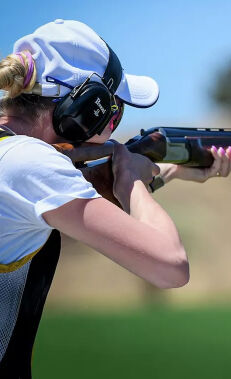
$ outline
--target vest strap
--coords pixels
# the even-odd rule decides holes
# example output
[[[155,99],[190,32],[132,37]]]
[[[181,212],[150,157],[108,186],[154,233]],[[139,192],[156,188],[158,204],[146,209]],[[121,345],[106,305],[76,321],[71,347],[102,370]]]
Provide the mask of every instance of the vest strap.
[[[7,130],[3,128],[0,126],[0,140],[2,140],[11,136],[12,136],[16,135],[11,131],[8,129]]]

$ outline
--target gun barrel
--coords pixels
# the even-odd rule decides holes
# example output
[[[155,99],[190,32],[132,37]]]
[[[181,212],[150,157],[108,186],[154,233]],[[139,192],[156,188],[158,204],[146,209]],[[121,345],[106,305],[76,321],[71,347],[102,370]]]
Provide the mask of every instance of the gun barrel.
[[[220,137],[231,138],[231,129],[215,128],[194,128],[172,127],[167,127],[161,126],[159,127],[154,127],[147,130],[141,130],[141,136],[144,136],[154,132],[159,132],[165,136],[166,137],[193,137],[197,138],[202,137],[213,137],[211,138],[217,137],[222,138]]]

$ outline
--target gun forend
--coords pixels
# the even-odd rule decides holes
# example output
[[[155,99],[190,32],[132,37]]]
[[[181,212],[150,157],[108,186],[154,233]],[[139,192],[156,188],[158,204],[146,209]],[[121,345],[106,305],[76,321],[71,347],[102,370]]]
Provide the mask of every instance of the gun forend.
[[[130,151],[139,153],[147,156],[155,162],[182,164],[192,167],[207,167],[211,166],[213,159],[210,149],[212,145],[218,147],[222,146],[223,147],[231,146],[231,131],[223,129],[181,128],[163,127],[156,127],[146,130],[141,130],[140,135],[135,137],[127,142],[127,146]]]

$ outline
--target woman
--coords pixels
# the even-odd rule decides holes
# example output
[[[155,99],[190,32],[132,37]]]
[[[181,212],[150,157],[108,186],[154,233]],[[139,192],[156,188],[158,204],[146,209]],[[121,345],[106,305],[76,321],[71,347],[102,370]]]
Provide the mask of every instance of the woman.
[[[101,197],[94,188],[73,165],[69,158],[55,150],[51,144],[74,142],[104,143],[109,138],[114,127],[121,117],[123,103],[140,107],[148,107],[154,104],[158,97],[158,86],[152,78],[131,76],[123,73],[118,59],[106,43],[89,27],[76,21],[57,20],[38,29],[33,33],[20,39],[14,46],[14,53],[0,63],[0,88],[7,92],[0,104],[0,175],[1,179],[0,230],[0,286],[1,290],[0,317],[0,378],[17,378],[26,379],[31,377],[31,353],[37,329],[58,258],[60,246],[60,232],[89,245],[130,271],[161,288],[181,287],[189,281],[189,269],[186,254],[175,226],[171,219],[149,194],[147,188],[160,168],[143,156],[129,153],[125,147],[116,143],[104,146],[102,155],[112,153],[112,166],[114,178],[113,193],[122,206],[123,210]],[[160,169],[165,182],[177,177],[184,179],[203,181],[218,172],[225,176],[230,170],[231,153],[229,148],[226,152],[211,150],[215,160],[213,166],[206,170],[192,170],[179,168],[173,165],[163,165]]]

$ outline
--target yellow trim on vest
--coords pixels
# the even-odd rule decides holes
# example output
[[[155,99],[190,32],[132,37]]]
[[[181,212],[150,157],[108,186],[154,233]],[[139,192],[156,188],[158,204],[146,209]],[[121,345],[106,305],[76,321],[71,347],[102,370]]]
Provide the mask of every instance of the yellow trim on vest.
[[[24,257],[18,261],[7,264],[0,264],[0,273],[8,273],[14,271],[18,269],[28,262],[29,261],[41,250],[44,245],[43,244],[40,248],[35,251]]]
[[[0,141],[10,137],[12,136],[3,136],[5,137],[0,137]]]

